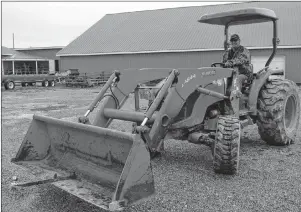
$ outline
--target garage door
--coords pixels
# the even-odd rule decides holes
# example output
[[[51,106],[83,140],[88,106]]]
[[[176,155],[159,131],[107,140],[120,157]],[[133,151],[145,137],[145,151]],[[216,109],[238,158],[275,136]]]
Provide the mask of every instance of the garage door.
[[[251,62],[253,65],[253,69],[254,73],[256,73],[263,68],[264,68],[267,61],[269,57],[257,56],[252,56],[251,58]],[[284,78],[285,76],[285,56],[275,56],[273,60],[270,65],[270,68],[275,69],[283,69],[284,71]]]

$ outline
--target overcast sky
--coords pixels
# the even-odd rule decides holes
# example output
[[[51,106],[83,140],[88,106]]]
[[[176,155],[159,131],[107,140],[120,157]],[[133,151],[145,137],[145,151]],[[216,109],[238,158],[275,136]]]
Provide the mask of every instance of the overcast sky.
[[[105,14],[136,11],[178,7],[211,5],[232,2],[2,2],[2,45],[11,48],[13,47],[13,38],[12,34],[14,33],[14,42],[15,48],[41,47],[56,46],[66,46],[77,37],[102,18]]]

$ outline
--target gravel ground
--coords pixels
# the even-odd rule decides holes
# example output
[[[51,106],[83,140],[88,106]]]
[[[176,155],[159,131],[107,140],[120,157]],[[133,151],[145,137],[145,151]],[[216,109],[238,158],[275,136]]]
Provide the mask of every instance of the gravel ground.
[[[241,212],[248,211],[301,211],[301,162],[301,141],[287,147],[270,147],[261,140],[257,132],[257,125],[246,127],[241,143],[240,172],[234,176],[217,175],[213,173],[211,152],[208,147],[191,144],[174,140],[168,140],[165,144],[165,155],[152,161],[156,190],[156,195],[144,202],[126,209],[126,211],[213,211],[237,211]],[[72,211],[77,212],[82,211],[101,212],[104,211],[71,195],[51,185],[36,186],[19,190],[11,190],[9,186],[12,176],[18,176],[22,181],[34,179],[32,175],[14,164],[10,163],[10,159],[14,157],[31,122],[32,114],[39,114],[51,117],[75,121],[79,115],[83,115],[99,88],[77,89],[56,88],[18,88],[13,91],[2,91],[2,176],[1,180],[2,196],[2,211],[9,212],[29,211],[34,212],[47,212],[54,211],[67,212]],[[114,120],[112,127],[129,131],[131,126]],[[133,101],[129,100],[126,104],[125,108],[133,108]],[[301,126],[300,128],[298,138],[301,138]]]

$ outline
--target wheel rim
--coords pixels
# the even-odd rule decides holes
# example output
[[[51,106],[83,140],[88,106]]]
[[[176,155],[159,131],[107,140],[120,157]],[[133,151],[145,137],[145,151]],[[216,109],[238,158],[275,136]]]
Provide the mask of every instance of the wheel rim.
[[[48,81],[45,81],[45,85],[47,88],[48,84]]]
[[[54,86],[55,83],[53,82],[51,82],[51,86]]]
[[[9,89],[13,89],[14,85],[13,82],[9,82],[8,85]]]
[[[290,131],[294,126],[298,117],[297,116],[297,103],[296,98],[292,95],[287,99],[285,107],[285,125],[286,129]]]

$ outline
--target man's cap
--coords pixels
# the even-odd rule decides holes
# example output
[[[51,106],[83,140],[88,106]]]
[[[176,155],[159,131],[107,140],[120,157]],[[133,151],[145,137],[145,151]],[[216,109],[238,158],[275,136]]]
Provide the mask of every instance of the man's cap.
[[[233,34],[232,36],[231,34],[230,41],[235,41],[240,40],[240,38],[237,34]]]

